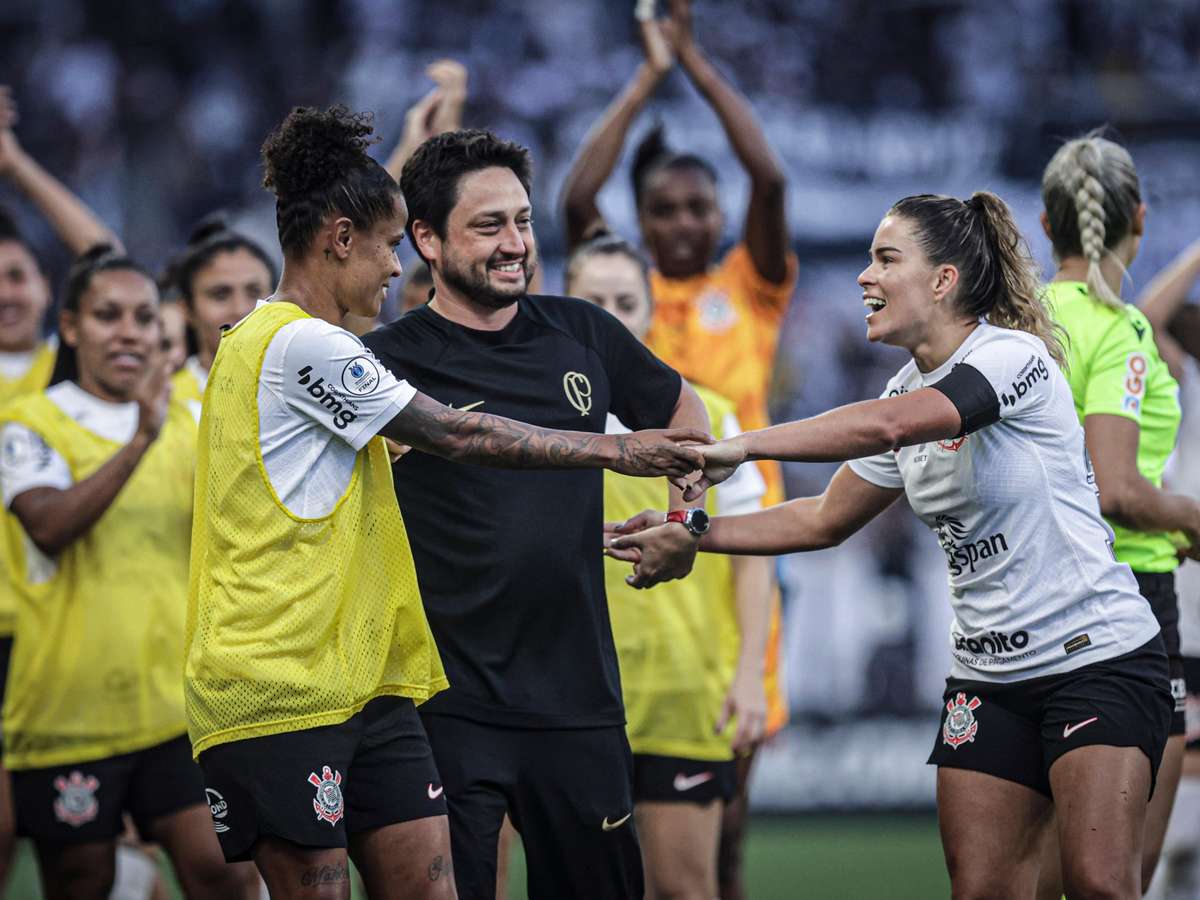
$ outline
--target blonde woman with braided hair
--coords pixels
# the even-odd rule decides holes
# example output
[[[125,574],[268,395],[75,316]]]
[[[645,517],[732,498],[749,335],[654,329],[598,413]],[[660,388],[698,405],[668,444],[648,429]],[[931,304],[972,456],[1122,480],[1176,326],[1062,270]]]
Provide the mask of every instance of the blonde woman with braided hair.
[[[1063,349],[1041,300],[1036,271],[1006,205],[992,193],[979,192],[967,200],[928,195],[905,198],[890,209],[875,233],[868,266],[857,278],[867,310],[867,339],[907,349],[912,357],[877,398],[808,419],[751,432],[698,449],[706,460],[702,478],[685,493],[685,501],[747,460],[845,461],[823,493],[743,515],[715,516],[699,544],[700,551],[759,555],[814,550],[839,544],[903,495],[936,537],[946,556],[954,618],[949,640],[953,665],[942,699],[942,721],[928,762],[937,766],[939,821],[954,898],[1031,897],[1037,885],[1043,836],[1057,803],[1062,866],[1070,898],[1140,898],[1139,869],[1145,814],[1170,721],[1171,696],[1160,630],[1130,571],[1110,555],[1112,533],[1100,515],[1070,388],[1059,367]],[[649,513],[624,524],[609,553],[626,554],[662,540],[662,514]]]
[[[1180,776],[1185,740],[1184,703],[1186,697],[1174,571],[1179,566],[1178,546],[1189,545],[1188,556],[1200,552],[1200,505],[1190,498],[1162,490],[1162,473],[1176,441],[1181,416],[1177,384],[1159,354],[1151,324],[1138,308],[1119,299],[1122,281],[1139,248],[1147,214],[1133,160],[1122,146],[1093,133],[1064,143],[1049,161],[1043,176],[1043,225],[1059,267],[1045,294],[1049,308],[1068,336],[1068,379],[1094,469],[1101,511],[1114,531],[1114,556],[1130,566],[1160,626],[1169,664],[1174,710],[1156,793],[1148,810],[1142,857],[1142,888],[1148,889],[1160,852]],[[1053,846],[1047,848],[1039,897],[1057,899],[1061,894]]]

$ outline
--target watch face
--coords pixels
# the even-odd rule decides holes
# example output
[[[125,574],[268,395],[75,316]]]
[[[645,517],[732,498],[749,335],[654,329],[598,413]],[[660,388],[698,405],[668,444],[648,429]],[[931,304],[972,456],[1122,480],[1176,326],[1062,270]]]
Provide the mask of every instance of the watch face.
[[[710,519],[708,513],[702,508],[696,508],[689,511],[687,526],[691,532],[698,535],[706,533],[709,529],[710,525]]]

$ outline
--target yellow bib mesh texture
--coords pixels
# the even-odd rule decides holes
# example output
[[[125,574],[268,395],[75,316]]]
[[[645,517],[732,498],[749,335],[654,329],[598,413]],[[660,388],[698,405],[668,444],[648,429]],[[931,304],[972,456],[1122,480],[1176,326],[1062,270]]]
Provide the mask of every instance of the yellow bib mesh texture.
[[[185,690],[189,731],[195,755],[220,743],[344,722],[377,695],[400,695],[421,702],[448,686],[423,610],[406,532],[393,492],[391,469],[383,440],[375,437],[358,455],[350,484],[332,513],[321,519],[302,519],[290,514],[275,495],[264,470],[260,444],[257,394],[262,361],[272,337],[284,325],[308,316],[292,303],[266,303],[223,336],[207,384],[200,427],[188,610]]]
[[[19,378],[7,378],[0,374],[0,408],[24,395],[43,390],[49,382],[53,369],[56,353],[49,344],[43,343],[37,350],[28,371]],[[9,637],[14,633],[15,607],[14,587],[6,578],[0,577],[0,638]],[[0,546],[0,575],[15,564],[4,556],[4,550]],[[0,518],[8,514],[0,511]]]
[[[629,739],[633,752],[705,760],[730,760],[732,725],[721,736],[712,733],[722,702],[733,678],[740,643],[730,557],[701,553],[689,577],[661,584],[649,590],[636,590],[624,583],[630,564],[605,558],[605,582],[615,643],[618,654]],[[633,477],[604,472],[604,520],[620,522],[646,509],[662,509],[668,492],[665,480]],[[719,438],[723,420],[733,408],[731,403],[713,392],[697,387],[709,415],[713,434]],[[705,508],[713,515],[715,491],[708,491]]]
[[[97,523],[56,557],[54,576],[40,583],[32,579],[27,539],[16,517],[6,513],[4,527],[5,553],[13,562],[11,583],[16,597],[16,633],[3,713],[5,764],[15,770],[89,761],[149,747],[182,734],[185,729],[181,676],[196,433],[195,419],[184,404],[172,402],[162,430],[114,501]],[[76,483],[88,478],[120,449],[120,445],[90,432],[69,418],[43,393],[29,395],[6,408],[0,419],[24,425],[37,433],[66,460]]]

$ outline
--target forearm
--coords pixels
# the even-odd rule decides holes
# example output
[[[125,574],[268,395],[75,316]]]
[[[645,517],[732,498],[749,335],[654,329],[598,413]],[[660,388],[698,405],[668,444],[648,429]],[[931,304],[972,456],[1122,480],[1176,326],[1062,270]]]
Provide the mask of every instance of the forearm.
[[[502,468],[593,468],[614,466],[628,449],[622,443],[623,436],[552,430],[489,414],[457,411],[419,394],[380,432],[385,436],[423,451],[455,461]]]
[[[756,557],[735,557],[732,561],[736,612],[740,635],[738,669],[762,677],[769,636],[774,560],[770,558]]]
[[[89,531],[109,508],[134,472],[153,439],[139,433],[90,476],[66,489],[35,488],[19,495],[12,501],[12,510],[35,545],[47,555],[56,555]]]
[[[840,540],[821,519],[821,497],[810,497],[793,500],[752,513],[732,516],[716,516],[711,519],[710,529],[700,540],[700,551],[707,552],[754,556],[773,556],[785,553],[818,550],[836,545]]]
[[[901,398],[864,401],[843,406],[814,417],[746,433],[738,438],[745,448],[748,460],[768,459],[805,462],[842,461],[866,457],[917,443],[953,438],[962,427],[956,412],[944,395],[937,394],[945,403],[931,415],[908,415],[910,402]]]
[[[1102,513],[1114,522],[1128,529],[1147,532],[1164,531],[1182,531],[1192,536],[1200,535],[1200,507],[1192,498],[1159,489],[1139,474],[1132,477],[1119,488],[1107,488],[1102,483],[1100,489],[1100,503]]]
[[[1186,299],[1190,289],[1200,276],[1200,240],[1191,245],[1168,266],[1153,278],[1138,299],[1137,304],[1149,320],[1156,332],[1165,330]]]
[[[597,195],[613,171],[620,157],[629,128],[663,78],[644,61],[588,134],[565,179],[562,191],[562,203],[567,224],[568,248],[572,248],[584,240],[590,227],[601,218],[596,202]]]
[[[755,187],[773,187],[782,190],[785,180],[783,167],[771,148],[761,127],[748,101],[725,79],[693,41],[679,49],[679,62],[697,89],[713,108],[737,157],[746,169]]]
[[[86,204],[46,170],[33,158],[22,151],[17,157],[10,174],[11,181],[38,209],[73,255],[78,256],[97,244],[110,244],[120,250],[123,246],[116,234],[102,222]]]

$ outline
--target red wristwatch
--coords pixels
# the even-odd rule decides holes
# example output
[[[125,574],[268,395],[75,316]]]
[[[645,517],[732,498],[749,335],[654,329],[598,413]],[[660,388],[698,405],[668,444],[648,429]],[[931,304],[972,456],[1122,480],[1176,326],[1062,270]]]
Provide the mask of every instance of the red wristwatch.
[[[693,535],[698,536],[705,534],[710,528],[710,519],[706,511],[702,508],[690,508],[692,509],[675,510],[667,513],[665,521],[669,523],[674,522],[681,524]]]

